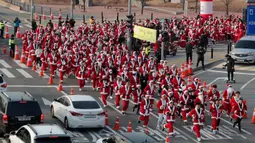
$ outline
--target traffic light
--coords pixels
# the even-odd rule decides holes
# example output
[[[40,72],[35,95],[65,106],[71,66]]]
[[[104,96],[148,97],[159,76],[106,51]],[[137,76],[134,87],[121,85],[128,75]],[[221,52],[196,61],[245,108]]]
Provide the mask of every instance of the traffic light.
[[[133,15],[127,15],[127,27],[131,29],[133,29]]]

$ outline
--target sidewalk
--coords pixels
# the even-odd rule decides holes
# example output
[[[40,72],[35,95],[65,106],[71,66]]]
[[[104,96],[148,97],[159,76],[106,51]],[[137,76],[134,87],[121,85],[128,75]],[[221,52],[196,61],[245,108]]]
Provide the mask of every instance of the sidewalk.
[[[227,54],[227,45],[222,44],[218,44],[213,47],[213,58],[211,58],[211,49],[210,47],[208,48],[206,53],[205,54],[205,60],[204,62],[205,68],[224,59],[226,54]],[[182,63],[186,63],[186,55],[185,50],[181,50],[177,51],[177,56],[168,56],[166,60],[167,60],[169,66],[173,65],[174,64],[179,68],[181,67]],[[198,70],[202,69],[201,64],[202,64],[200,61],[198,68],[196,68],[197,58],[196,50],[193,50],[193,62],[192,66],[193,70],[197,71]]]

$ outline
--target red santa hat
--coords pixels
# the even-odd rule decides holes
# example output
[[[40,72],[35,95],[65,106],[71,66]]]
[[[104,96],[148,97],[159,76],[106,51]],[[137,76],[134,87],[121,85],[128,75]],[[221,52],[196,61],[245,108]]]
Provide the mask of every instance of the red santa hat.
[[[199,86],[199,88],[203,88],[203,86]]]
[[[142,86],[139,84],[136,85],[137,89],[138,88]]]
[[[227,87],[232,87],[232,85],[230,84],[226,84]]]
[[[198,78],[194,78],[194,81],[198,81],[199,79]]]

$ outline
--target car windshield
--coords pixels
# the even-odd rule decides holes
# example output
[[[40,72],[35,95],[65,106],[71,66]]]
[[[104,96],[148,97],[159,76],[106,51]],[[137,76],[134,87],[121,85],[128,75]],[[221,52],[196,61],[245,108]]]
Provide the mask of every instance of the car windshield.
[[[236,43],[235,48],[239,49],[237,48],[246,49],[255,49],[255,41],[247,40],[240,40]]]
[[[71,137],[62,137],[52,138],[48,137],[50,138],[40,138],[36,139],[35,143],[72,143],[71,139],[69,138]]]
[[[40,115],[42,114],[39,104],[35,101],[15,101],[13,102],[9,102],[8,105],[7,110],[7,114],[10,116],[29,115]]]
[[[73,107],[77,109],[99,109],[100,108],[99,104],[95,101],[73,101],[72,104],[73,102]]]
[[[0,78],[0,83],[3,83],[3,79],[1,75]]]

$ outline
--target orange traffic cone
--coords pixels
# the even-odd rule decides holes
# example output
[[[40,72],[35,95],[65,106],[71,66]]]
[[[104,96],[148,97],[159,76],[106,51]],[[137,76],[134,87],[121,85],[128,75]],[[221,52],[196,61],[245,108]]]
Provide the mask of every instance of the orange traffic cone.
[[[53,76],[51,74],[48,82],[49,85],[52,85],[53,83]]]
[[[185,68],[183,63],[181,66],[181,73],[179,73],[185,77],[185,72],[184,74],[185,70]]]
[[[212,88],[212,83],[209,88],[209,91],[211,91],[213,87]]]
[[[16,46],[15,53],[14,60],[20,60],[19,52],[18,47],[19,46]]]
[[[132,125],[131,121],[129,121],[127,129],[127,132],[132,132]]]
[[[72,87],[71,90],[70,95],[74,95],[74,89]]]
[[[107,109],[105,112],[105,125],[109,125],[108,116]]]
[[[205,80],[203,83],[203,88],[206,89],[207,88],[207,84]]]
[[[193,75],[193,73],[192,64],[190,62],[188,65],[188,75]]]
[[[32,67],[32,60],[30,55],[28,55],[27,62],[27,67]]]
[[[20,64],[21,63],[25,64],[26,63],[26,59],[25,54],[23,49],[22,51],[20,60]]]
[[[6,27],[5,30],[6,28],[5,34],[5,38],[8,39],[9,39],[9,31],[7,25]]]
[[[144,127],[144,132],[145,134],[149,134],[148,127],[146,127],[148,126]]]
[[[120,130],[119,117],[117,116],[115,124],[113,129],[116,130]]]
[[[63,90],[62,83],[63,82],[59,82],[58,91],[62,91]]]
[[[192,80],[191,76],[188,76],[188,85],[191,85],[192,84]]]
[[[198,79],[198,84],[201,84],[201,79]]]
[[[244,112],[243,117],[245,119],[247,119],[247,114],[248,113]],[[243,104],[246,105],[247,101],[245,100],[243,100]]]
[[[51,12],[50,19],[53,20],[54,18],[54,17],[52,13]]]
[[[17,39],[21,38],[20,32],[20,28],[18,28],[16,34],[16,38],[19,38]]]
[[[170,141],[169,137],[167,136],[166,135],[165,142],[165,143],[169,143]]]
[[[254,107],[254,111],[253,111],[251,123],[254,124],[255,124],[255,109]]]
[[[43,20],[46,20],[46,16],[44,11],[43,16]]]
[[[6,54],[7,53],[6,46],[7,45],[4,45],[3,50],[3,54]]]
[[[44,76],[44,71],[41,69],[39,76],[42,77]]]
[[[38,14],[36,12],[35,19],[37,22],[39,18],[38,19]]]
[[[185,66],[184,73],[184,74],[186,78],[189,74],[188,69],[188,63],[184,63],[186,64],[183,66]]]
[[[33,65],[32,70],[35,71],[37,70],[36,66],[36,62],[34,62]]]

